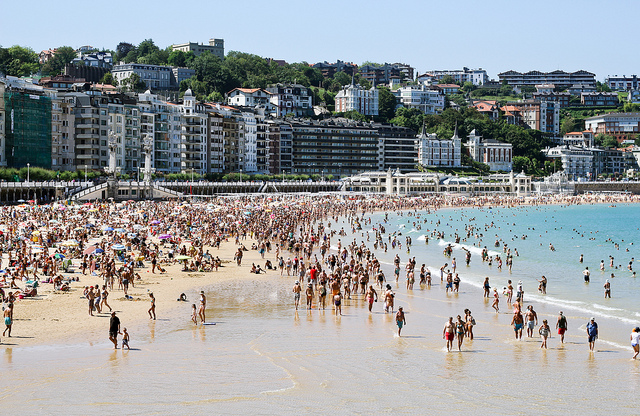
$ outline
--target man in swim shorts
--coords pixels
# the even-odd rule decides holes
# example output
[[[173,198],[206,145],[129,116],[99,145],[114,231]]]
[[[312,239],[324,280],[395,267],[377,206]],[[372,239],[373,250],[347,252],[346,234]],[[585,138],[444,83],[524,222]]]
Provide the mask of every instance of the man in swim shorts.
[[[406,323],[405,315],[402,307],[398,307],[398,311],[396,314],[396,323],[398,327],[398,336],[401,336],[401,332],[402,328]]]
[[[556,329],[558,329],[558,334],[560,335],[562,344],[564,341],[564,335],[568,328],[567,324],[567,320],[562,311],[560,311],[559,314],[556,325]]]
[[[8,330],[8,337],[11,337],[12,322],[13,314],[13,303],[9,303],[8,307],[5,309],[4,314],[4,322],[6,327],[4,331],[2,332],[4,337]]]
[[[511,323],[514,326],[515,336],[516,339],[521,339],[522,335],[523,325],[524,323],[523,316],[519,309],[514,313]]]
[[[525,314],[526,318],[527,330],[527,334],[528,338],[533,336],[533,331],[538,322],[537,315],[537,314],[534,310],[532,305],[529,305]]]
[[[445,324],[444,328],[443,329],[443,339],[446,339],[447,351],[451,351],[451,347],[452,348],[455,335],[454,333],[455,331],[455,326],[453,322],[453,317],[449,317],[449,319]]]
[[[294,294],[294,297],[295,309],[298,310],[300,299],[301,287],[299,281],[296,281],[292,290]]]
[[[377,301],[377,293],[373,287],[371,284],[366,294],[366,296],[368,304],[369,312],[371,312],[374,301],[374,300]]]

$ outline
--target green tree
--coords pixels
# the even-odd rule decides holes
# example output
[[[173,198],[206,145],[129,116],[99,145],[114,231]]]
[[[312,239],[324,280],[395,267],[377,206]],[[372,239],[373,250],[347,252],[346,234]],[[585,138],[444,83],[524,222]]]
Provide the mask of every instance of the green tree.
[[[525,156],[514,156],[512,160],[513,168],[513,172],[519,172],[523,171],[527,174],[534,173],[534,170],[532,162],[530,158]]]
[[[389,120],[395,117],[396,105],[396,98],[387,87],[380,86],[378,89],[378,109],[379,107],[378,113],[381,118],[385,121]]]
[[[146,90],[146,85],[141,79],[139,75],[133,72],[130,77],[122,80],[122,85],[127,91],[140,92]]]
[[[118,85],[118,83],[117,79],[114,78],[111,72],[108,72],[101,78],[100,83],[105,84],[116,86]]]
[[[137,47],[137,52],[138,50],[139,57],[142,57],[150,55],[155,52],[159,51],[159,47],[155,45],[155,44],[152,39],[146,39],[140,43]]]
[[[377,67],[381,67],[384,65],[382,64],[370,61],[365,61],[359,66],[368,66]]]
[[[602,82],[598,81],[596,83],[596,90],[599,92],[611,92],[611,90],[609,86],[605,83],[600,83]]]
[[[584,119],[576,119],[570,115],[567,115],[564,119],[561,124],[561,128],[560,133],[564,135],[565,134],[571,132],[580,131],[584,131]]]
[[[348,111],[341,114],[343,117],[357,121],[367,121],[367,117],[364,115],[355,110],[350,110],[352,111]]]
[[[340,72],[335,73],[333,79],[338,82],[340,86],[344,86],[352,83],[352,77],[348,75],[343,71],[338,71]]]
[[[168,65],[176,67],[188,67],[190,68],[193,63],[195,56],[192,51],[187,52],[179,51],[171,51],[167,59]]]
[[[477,89],[477,85],[476,87],[472,82],[467,81],[466,83],[465,81],[460,90],[466,93],[469,93]]]
[[[132,44],[127,42],[120,42],[117,46],[115,56],[114,55],[115,62],[123,61],[125,58],[131,51],[136,49],[135,45]]]
[[[602,134],[597,134],[594,138],[595,144],[606,148],[616,148],[620,145],[614,136]]]
[[[439,84],[455,84],[454,78],[450,75],[446,75],[440,79]]]
[[[395,117],[389,121],[392,122],[390,123],[400,126],[409,128],[417,132],[421,130],[423,122],[424,114],[419,110],[414,108],[410,109],[403,107],[399,107],[396,111]]]
[[[60,73],[64,71],[64,67],[77,57],[77,53],[72,47],[66,46],[58,47],[53,57],[42,66],[41,70],[43,74],[51,76],[59,75]]]
[[[37,73],[40,67],[38,60],[38,56],[31,48],[15,45],[8,48],[0,48],[0,71],[6,75],[19,77],[28,76]]]

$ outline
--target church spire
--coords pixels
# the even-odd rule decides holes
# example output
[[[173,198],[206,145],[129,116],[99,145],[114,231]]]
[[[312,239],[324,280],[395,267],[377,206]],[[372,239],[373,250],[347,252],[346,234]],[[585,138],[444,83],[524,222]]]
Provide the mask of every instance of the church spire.
[[[456,139],[460,138],[458,136],[458,131],[457,120],[455,126],[454,134],[452,138],[452,139]]]

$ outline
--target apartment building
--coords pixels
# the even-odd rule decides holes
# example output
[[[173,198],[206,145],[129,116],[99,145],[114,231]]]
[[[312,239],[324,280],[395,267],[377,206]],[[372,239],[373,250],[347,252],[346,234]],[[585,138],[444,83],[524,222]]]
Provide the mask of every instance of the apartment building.
[[[128,78],[133,74],[136,73],[149,89],[168,89],[176,86],[172,82],[173,77],[172,68],[168,66],[152,65],[147,64],[128,63],[113,66],[112,73],[113,77],[117,80],[120,85],[122,81]]]
[[[426,71],[424,74],[420,75],[418,79],[423,81],[427,80],[431,83],[436,83],[448,76],[452,77],[454,82],[459,85],[462,85],[466,82],[470,82],[474,85],[478,86],[483,85],[489,81],[489,78],[486,71],[481,68],[475,69],[471,69],[464,67],[460,70],[436,70]]]
[[[189,88],[183,96],[183,102],[180,111],[182,118],[181,139],[182,143],[181,152],[181,170],[203,174],[206,173],[206,141],[208,133],[207,124],[208,116],[205,111],[205,108],[197,103],[195,97]]]
[[[600,134],[610,135],[614,137],[620,142],[628,139],[635,138],[638,133],[640,133],[640,113],[610,113],[588,118],[585,121],[585,125],[586,129],[594,133],[595,135]]]
[[[619,106],[619,98],[617,93],[613,92],[585,92],[580,95],[581,99],[581,104],[587,106]]]
[[[197,57],[201,54],[206,51],[210,52],[211,54],[220,58],[220,59],[224,59],[224,39],[211,38],[213,39],[209,39],[209,44],[207,45],[200,43],[189,42],[180,44],[176,44],[172,45],[172,50],[176,51],[189,52],[193,52]]]
[[[74,150],[74,134],[75,118],[73,108],[74,101],[72,97],[67,97],[63,94],[54,93],[51,95],[52,101],[52,113],[51,117],[52,137],[52,169],[66,171],[74,170],[74,161],[75,157]]]
[[[613,75],[614,76],[609,76],[605,79],[605,83],[611,90],[616,91],[622,91],[637,90],[639,84],[637,75],[632,75],[628,76],[624,75],[623,76]]]
[[[310,89],[300,84],[274,84],[265,89],[271,94],[270,101],[274,108],[271,114],[277,117],[283,117],[290,114],[296,117],[303,116],[301,117],[313,115],[312,94]]]
[[[418,158],[418,151],[416,145],[416,141],[415,132],[411,129],[390,124],[374,123],[373,126],[378,132],[379,149],[378,158],[378,170],[385,171],[389,169],[397,170],[398,169],[402,172],[415,171]]]
[[[548,72],[543,72],[535,70],[523,73],[511,70],[498,74],[500,83],[506,83],[511,86],[515,87],[530,86],[534,86],[540,84],[553,84],[561,89],[569,88],[575,84],[584,84],[592,86],[596,86],[595,74],[587,71],[581,70],[573,72],[567,72],[559,70]]]
[[[440,91],[441,90],[430,88],[424,85],[412,85],[399,88],[395,92],[403,106],[407,108],[414,108],[418,109],[425,114],[437,114],[443,111],[445,103],[445,94]]]
[[[385,63],[384,65],[380,66],[365,65],[360,67],[358,71],[362,77],[368,81],[373,85],[389,84],[392,78],[401,78],[401,68],[396,65]]]
[[[337,94],[335,98],[335,111],[339,112],[356,111],[367,116],[377,116],[379,113],[378,101],[379,97],[379,93],[377,89],[373,87],[366,89],[359,85],[353,83],[343,87]]]
[[[512,169],[513,148],[510,143],[501,142],[493,139],[485,139],[478,135],[475,129],[468,135],[468,140],[465,144],[469,152],[470,157],[474,160],[488,165],[492,171],[497,171],[501,170],[509,173]]]
[[[235,88],[226,94],[227,104],[232,106],[251,107],[260,106],[271,111],[273,107],[270,101],[271,97],[271,94],[265,90],[260,88]]]
[[[345,62],[338,60],[334,63],[328,63],[327,61],[321,62],[311,65],[312,68],[316,68],[320,70],[324,78],[332,78],[338,72],[345,72],[347,75],[352,76],[356,74],[358,70],[358,66],[356,64],[349,62]]]
[[[335,176],[353,175],[358,172],[377,170],[378,166],[378,132],[371,123],[363,123],[341,118],[322,121],[292,121],[291,126],[293,131],[292,162],[292,174],[331,174]]]
[[[530,128],[539,130],[546,133],[558,134],[560,130],[560,107],[559,103],[551,101],[523,100],[521,101],[507,103],[507,107],[514,107],[517,111],[521,122],[529,126]]]
[[[424,125],[421,132],[417,137],[418,153],[418,161],[421,166],[430,167],[461,167],[461,140],[458,136],[457,127],[453,136],[449,139],[439,139],[436,134],[426,133]]]

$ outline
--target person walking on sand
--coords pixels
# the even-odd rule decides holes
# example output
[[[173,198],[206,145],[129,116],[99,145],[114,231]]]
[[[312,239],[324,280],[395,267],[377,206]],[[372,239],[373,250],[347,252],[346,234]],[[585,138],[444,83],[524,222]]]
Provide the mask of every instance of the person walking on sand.
[[[123,330],[122,347],[123,350],[126,345],[128,351],[130,348],[129,343],[130,337],[127,331],[127,328],[124,328]]]
[[[342,296],[340,292],[337,293],[337,294],[333,296],[333,300],[335,307],[335,315],[339,315],[342,316],[341,310],[341,306]]]
[[[313,287],[313,283],[308,283],[306,290],[306,300],[307,310],[313,309],[312,308],[312,303],[314,295]]]
[[[493,293],[494,299],[492,303],[492,307],[495,309],[496,313],[499,313],[499,295],[496,288],[494,288],[494,295]]]
[[[117,338],[120,333],[120,321],[118,317],[117,318],[116,313],[114,310],[112,313],[111,311],[111,316],[109,326],[109,339],[113,342],[115,350],[116,349],[117,349],[118,342]]]
[[[397,312],[396,315],[396,323],[398,327],[398,335],[400,338],[401,334],[401,331],[404,325],[406,325],[406,320],[405,315],[403,311],[403,307],[399,307]]]
[[[550,330],[547,319],[544,319],[542,324],[539,329],[539,333],[542,339],[542,342],[540,348],[548,349],[547,348],[547,339],[550,334]]]
[[[560,311],[557,319],[556,328],[561,338],[561,343],[564,343],[564,335],[568,328],[567,324],[567,320],[562,311]]]
[[[198,311],[198,315],[200,318],[202,323],[204,324],[205,322],[205,317],[206,301],[207,303],[206,297],[204,291],[201,291],[200,294],[199,306]]]
[[[587,325],[586,327],[586,331],[588,336],[589,347],[590,351],[594,351],[595,342],[598,336],[598,326],[596,322],[594,317],[591,317],[590,321]]]
[[[92,285],[87,293],[87,294],[89,313],[90,316],[94,316],[93,313],[95,299],[95,295],[93,286]]]
[[[636,359],[640,351],[640,327],[637,327],[633,329],[633,330],[630,337],[631,345],[634,351],[634,355],[633,355],[632,359]]]
[[[7,308],[4,311],[4,323],[6,327],[4,331],[3,332],[3,336],[5,336],[8,330],[8,337],[11,337],[11,333],[13,318],[13,303],[9,303]]]
[[[153,293],[149,293],[151,303],[148,312],[150,319],[156,320],[156,315],[155,311],[156,305],[156,301],[154,296]]]
[[[453,322],[453,317],[449,317],[448,321],[445,324],[443,330],[443,339],[446,339],[446,343],[447,351],[450,352],[453,345],[453,342],[455,335],[454,336],[455,330],[455,326]]]
[[[293,287],[292,291],[294,294],[294,298],[295,310],[298,310],[300,299],[301,293],[301,289],[300,282],[296,281]]]

